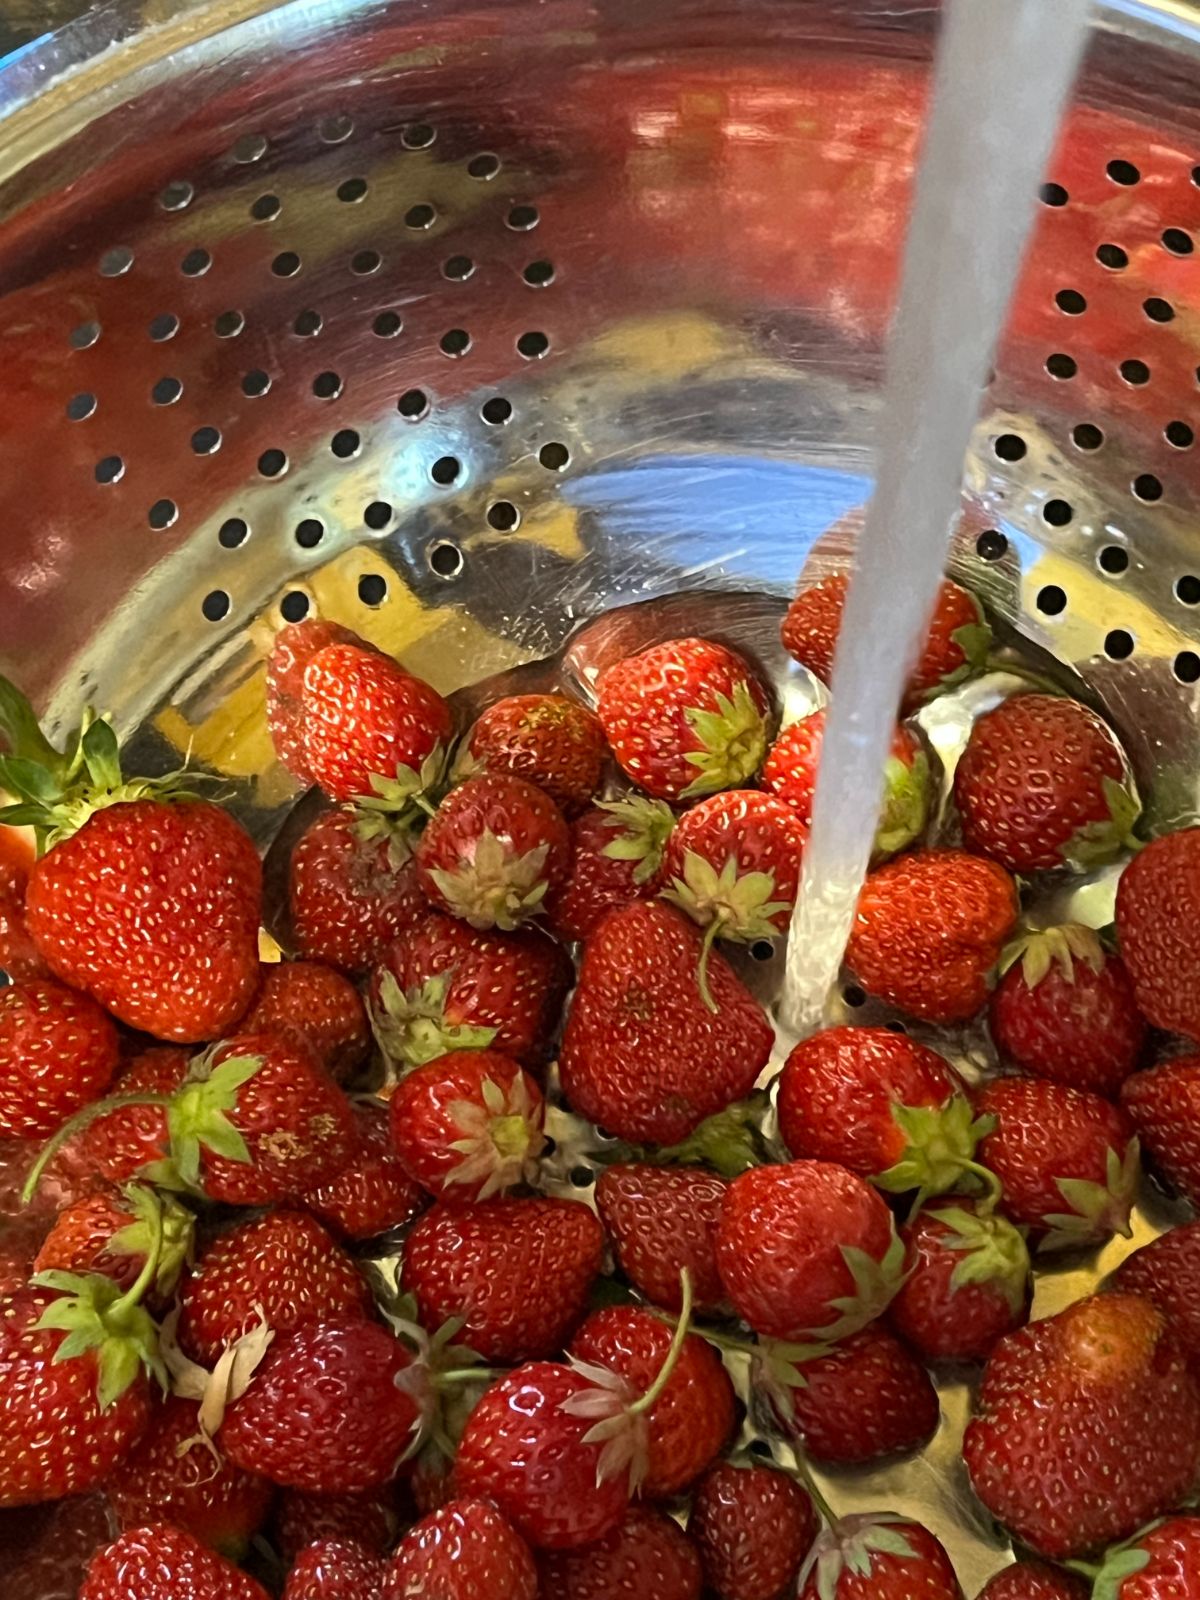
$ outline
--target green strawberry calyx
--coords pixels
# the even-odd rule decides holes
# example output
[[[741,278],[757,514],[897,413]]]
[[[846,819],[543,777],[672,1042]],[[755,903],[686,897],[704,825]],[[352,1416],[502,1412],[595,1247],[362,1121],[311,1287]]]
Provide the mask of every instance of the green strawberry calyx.
[[[848,1574],[858,1579],[869,1580],[874,1573],[877,1556],[884,1556],[904,1561],[916,1561],[919,1554],[903,1530],[916,1525],[909,1519],[888,1512],[846,1517],[833,1523],[821,1533],[811,1550],[798,1580],[800,1592],[805,1592],[814,1582],[818,1600],[836,1600],[843,1575]]]
[[[1133,786],[1132,776],[1122,783],[1107,776],[1102,779],[1102,788],[1108,814],[1105,819],[1092,822],[1077,831],[1060,852],[1065,865],[1076,871],[1085,872],[1112,862],[1127,852],[1140,850],[1142,843],[1133,830],[1141,814],[1141,805]]]
[[[407,1071],[458,1049],[487,1049],[498,1033],[494,1027],[457,1024],[446,1021],[445,1006],[454,971],[452,967],[427,980],[421,985],[405,993],[392,972],[384,970],[380,978],[378,1004],[369,1005],[369,1014],[375,1038],[393,1074],[400,1063]]]
[[[655,1164],[707,1167],[730,1179],[771,1159],[762,1128],[763,1120],[770,1107],[769,1092],[760,1090],[706,1119],[686,1139],[675,1145],[660,1147],[645,1153],[645,1159]]]
[[[892,1105],[892,1117],[906,1140],[905,1151],[895,1164],[870,1180],[881,1190],[898,1194],[916,1190],[920,1193],[917,1210],[926,1198],[953,1190],[968,1176],[981,1179],[989,1189],[999,1190],[997,1181],[973,1160],[979,1141],[996,1127],[995,1117],[977,1117],[966,1095],[955,1094],[942,1106]]]
[[[883,1314],[903,1284],[905,1273],[905,1247],[893,1224],[889,1246],[881,1260],[858,1247],[842,1246],[841,1254],[853,1281],[853,1293],[830,1301],[830,1309],[838,1314],[831,1323],[818,1329],[806,1330],[803,1337],[826,1343],[835,1343],[857,1332]]]
[[[384,1312],[394,1332],[411,1348],[413,1359],[396,1378],[396,1386],[411,1399],[416,1412],[409,1443],[399,1464],[411,1461],[432,1442],[442,1454],[452,1458],[456,1452],[455,1432],[461,1433],[461,1428],[483,1389],[501,1373],[484,1365],[478,1353],[455,1342],[465,1325],[463,1318],[450,1318],[431,1336],[417,1320],[417,1306],[412,1296],[400,1295]],[[459,1428],[453,1426],[457,1407]]]
[[[952,1293],[970,1285],[986,1287],[1002,1297],[1013,1315],[1017,1315],[1025,1304],[1031,1273],[1031,1262],[1024,1236],[1013,1224],[997,1215],[954,1208],[933,1210],[930,1214],[949,1232],[940,1242],[942,1248],[960,1254],[949,1281]]]
[[[1131,1214],[1137,1195],[1141,1166],[1139,1141],[1133,1137],[1123,1156],[1110,1146],[1106,1153],[1106,1179],[1104,1184],[1073,1178],[1055,1178],[1055,1184],[1068,1209],[1060,1213],[1048,1213],[1040,1219],[1047,1231],[1038,1248],[1044,1252],[1077,1248],[1106,1240],[1116,1232],[1127,1238],[1132,1237]]]
[[[432,869],[430,875],[452,912],[475,928],[513,931],[539,913],[550,884],[544,874],[550,846],[545,842],[522,854],[515,854],[492,830],[484,829],[476,839],[471,857],[452,869]]]
[[[365,843],[386,839],[390,867],[395,871],[403,867],[412,856],[413,842],[433,815],[449,786],[447,776],[448,750],[439,742],[417,769],[399,764],[391,776],[370,774],[371,794],[357,796],[353,804],[353,833]]]
[[[1066,1562],[1067,1568],[1092,1582],[1091,1600],[1119,1600],[1125,1581],[1144,1571],[1151,1561],[1151,1554],[1140,1543],[1146,1536],[1162,1526],[1165,1519],[1160,1518],[1140,1530],[1130,1539],[1110,1548],[1105,1554],[1099,1566],[1081,1561]]]
[[[930,761],[924,750],[919,750],[911,764],[896,756],[889,756],[885,768],[885,783],[883,807],[874,842],[872,860],[876,864],[906,848],[924,833],[929,821],[932,789]]]
[[[1096,930],[1080,924],[1070,923],[1043,929],[1024,930],[1002,952],[1000,969],[1003,974],[1020,962],[1022,978],[1027,988],[1034,990],[1055,967],[1068,985],[1075,982],[1076,962],[1083,962],[1095,975],[1103,971],[1106,955],[1100,935]]]
[[[694,798],[744,784],[759,770],[765,757],[768,738],[767,720],[751,692],[748,681],[741,679],[736,683],[731,697],[719,692],[714,695],[715,709],[689,706],[684,716],[697,741],[697,748],[685,753],[684,760],[697,769],[697,776],[681,792],[680,798]]]
[[[957,646],[963,657],[962,662],[939,680],[922,698],[928,702],[979,676],[987,670],[994,637],[978,598],[970,593],[976,615],[975,620],[962,625],[950,635],[951,641]]]
[[[216,1044],[193,1059],[186,1078],[167,1103],[167,1123],[170,1153],[166,1161],[149,1164],[143,1175],[163,1188],[181,1188],[202,1196],[201,1159],[204,1149],[233,1162],[249,1165],[253,1158],[243,1135],[228,1115],[238,1107],[239,1090],[260,1072],[265,1060],[261,1055],[232,1055],[215,1065]]]
[[[682,877],[675,876],[660,895],[681,910],[705,930],[698,967],[698,984],[704,1004],[712,1013],[718,1010],[708,982],[708,963],[714,939],[721,938],[742,943],[776,939],[781,932],[774,919],[790,914],[792,901],[776,899],[775,875],[759,871],[741,872],[735,853],[728,856],[719,870],[699,852],[686,851]]]
[[[638,797],[630,797],[615,801],[598,802],[599,808],[607,813],[604,824],[618,831],[601,853],[609,859],[636,862],[632,881],[640,886],[652,880],[660,870],[666,846],[676,822],[674,814],[664,802]]]
[[[159,1196],[141,1184],[130,1184],[123,1189],[124,1199],[134,1219],[111,1236],[106,1247],[107,1252],[119,1255],[146,1256],[151,1250],[156,1227],[162,1230],[154,1289],[165,1299],[173,1294],[184,1269],[192,1261],[195,1219],[192,1213],[170,1196]]]
[[[546,1142],[524,1072],[518,1072],[507,1092],[488,1077],[480,1085],[483,1107],[472,1100],[452,1100],[446,1112],[459,1135],[448,1147],[462,1158],[444,1179],[445,1186],[470,1185],[478,1187],[477,1199],[482,1202],[535,1176],[539,1157]]]

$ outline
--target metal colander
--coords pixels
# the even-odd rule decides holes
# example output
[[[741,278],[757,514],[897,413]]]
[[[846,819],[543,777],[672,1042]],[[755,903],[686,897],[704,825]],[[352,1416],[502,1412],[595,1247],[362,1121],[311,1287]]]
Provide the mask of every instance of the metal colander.
[[[36,45],[0,70],[0,404],[7,422],[0,462],[0,664],[60,724],[90,701],[107,709],[143,769],[192,761],[224,775],[260,839],[272,838],[296,794],[273,757],[263,718],[263,661],[280,622],[316,613],[352,626],[447,692],[559,651],[587,617],[684,591],[687,598],[617,619],[623,642],[694,628],[739,637],[782,679],[774,622],[804,563],[835,550],[869,492],[875,401],[938,19],[937,0],[294,0],[201,0],[172,18],[150,0],[102,10]],[[967,467],[967,501],[952,564],[1032,653],[1071,671],[1121,729],[1157,829],[1197,810],[1200,548],[1193,530],[1200,487],[1200,8],[1181,0],[1113,0],[1097,7],[1093,38]],[[1007,1558],[955,1464],[967,1388],[946,1380],[944,1433],[921,1461],[830,1479],[839,1506],[923,1514],[951,1548],[968,1591]],[[1045,1276],[1038,1307],[1062,1304],[1115,1258]],[[608,623],[575,646],[567,672],[586,687],[596,642],[612,647]]]

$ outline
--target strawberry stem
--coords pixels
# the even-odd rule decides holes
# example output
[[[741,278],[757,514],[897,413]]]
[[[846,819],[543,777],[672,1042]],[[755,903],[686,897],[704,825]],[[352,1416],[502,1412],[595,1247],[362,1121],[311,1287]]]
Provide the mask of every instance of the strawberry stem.
[[[717,915],[708,923],[703,936],[697,974],[699,991],[704,1004],[711,1013],[716,1014],[718,1007],[712,995],[708,980],[708,968],[710,956],[715,939],[719,936],[724,923],[724,917]]]
[[[628,1413],[632,1418],[648,1413],[661,1397],[674,1372],[690,1329],[694,1300],[694,1295],[690,1272],[684,1267],[680,1275],[682,1307],[667,1355],[654,1382],[641,1398],[630,1406]]]
[[[21,1194],[22,1205],[30,1205],[47,1165],[67,1141],[92,1123],[116,1110],[133,1106],[158,1106],[165,1109],[172,1103],[170,1095],[146,1093],[111,1097],[94,1103],[67,1120],[45,1144],[26,1181]]]
[[[829,1528],[835,1528],[839,1520],[830,1506],[816,1482],[809,1463],[796,1451],[796,1475],[808,1493],[821,1518]]]
[[[163,1211],[155,1196],[153,1203],[146,1210],[146,1220],[150,1230],[150,1238],[142,1268],[133,1284],[111,1307],[109,1316],[119,1321],[125,1313],[140,1305],[143,1296],[157,1276],[164,1239]]]
[[[1003,1199],[1003,1186],[997,1176],[983,1165],[972,1160],[963,1160],[962,1165],[962,1173],[973,1175],[983,1183],[985,1192],[978,1204],[980,1215],[990,1215]]]
[[[433,1386],[438,1389],[448,1388],[473,1381],[490,1383],[506,1375],[508,1369],[502,1369],[477,1366],[436,1373],[432,1378]]]

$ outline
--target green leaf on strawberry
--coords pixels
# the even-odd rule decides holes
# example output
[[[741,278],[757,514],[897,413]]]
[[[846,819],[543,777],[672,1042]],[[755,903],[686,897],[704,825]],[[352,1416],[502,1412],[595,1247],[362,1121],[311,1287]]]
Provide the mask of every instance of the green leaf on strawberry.
[[[665,803],[641,797],[630,797],[618,801],[598,802],[599,809],[607,812],[606,825],[620,830],[601,852],[610,859],[637,862],[632,881],[640,886],[650,881],[660,869],[666,844],[675,825],[675,815]]]
[[[924,699],[929,701],[958,687],[983,673],[987,668],[993,641],[993,633],[977,600],[974,600],[979,620],[964,625],[951,633],[950,638],[963,654],[964,660],[956,669],[944,675],[934,687],[926,692]]]
[[[873,859],[878,862],[906,848],[923,834],[929,821],[931,792],[930,762],[922,749],[910,764],[895,756],[890,756],[886,763],[883,807],[874,842]]]
[[[762,1121],[770,1105],[769,1093],[761,1089],[708,1118],[685,1140],[675,1145],[659,1147],[651,1153],[639,1152],[637,1157],[658,1164],[707,1167],[730,1179],[771,1158],[762,1129]]]
[[[951,1276],[951,1288],[956,1291],[971,1284],[983,1284],[1002,1296],[1015,1316],[1024,1304],[1031,1267],[1028,1250],[1022,1233],[1010,1222],[993,1214],[970,1212],[957,1208],[933,1210],[932,1214],[952,1235],[942,1241],[942,1248],[962,1253]]]
[[[419,987],[404,993],[392,972],[384,970],[379,985],[379,1005],[370,1008],[372,1026],[378,1044],[391,1065],[403,1063],[406,1068],[417,1067],[457,1049],[487,1049],[498,1034],[494,1027],[448,1023],[445,1017],[445,1002],[453,976],[453,968],[431,978]]]
[[[699,743],[699,749],[686,752],[685,761],[697,769],[697,776],[682,790],[681,798],[694,798],[743,784],[757,772],[765,757],[767,745],[767,722],[744,679],[735,684],[732,699],[719,691],[714,696],[717,709],[712,711],[690,706],[685,717]]]
[[[1073,870],[1084,872],[1112,862],[1125,852],[1141,849],[1141,842],[1134,833],[1134,826],[1141,814],[1141,806],[1132,786],[1132,779],[1123,784],[1107,776],[1102,779],[1102,787],[1109,814],[1107,819],[1090,823],[1078,831],[1061,851],[1064,863]]]
[[[1044,1251],[1076,1248],[1105,1240],[1114,1232],[1131,1238],[1130,1215],[1136,1198],[1141,1169],[1139,1140],[1130,1141],[1123,1158],[1110,1145],[1106,1155],[1106,1181],[1103,1185],[1082,1179],[1058,1178],[1055,1183],[1069,1210],[1048,1214],[1042,1219],[1049,1231],[1039,1246]]]
[[[918,1189],[924,1197],[944,1193],[959,1184],[966,1175],[974,1170],[974,1155],[979,1141],[995,1128],[995,1118],[977,1118],[971,1105],[964,1095],[955,1094],[943,1107],[894,1105],[891,1115],[907,1140],[905,1152],[897,1163],[871,1180],[876,1186],[890,1193],[903,1193]]]
[[[451,911],[475,928],[514,931],[538,912],[550,886],[545,872],[550,845],[541,843],[521,855],[513,854],[501,839],[485,828],[476,841],[473,857],[454,869],[431,868],[430,875]]]
[[[856,1578],[870,1579],[875,1571],[875,1555],[889,1556],[908,1561],[916,1561],[919,1553],[902,1529],[910,1524],[909,1519],[887,1514],[844,1518],[819,1536],[800,1575],[799,1584],[802,1591],[814,1575],[818,1600],[836,1600],[843,1575],[848,1573]]]
[[[1055,966],[1068,984],[1075,980],[1075,961],[1082,961],[1096,974],[1104,967],[1105,951],[1101,936],[1096,930],[1080,924],[1070,923],[1048,928],[1028,930],[1021,934],[1006,947],[1001,956],[1000,971],[1004,974],[1020,960],[1022,968],[1022,977],[1028,989],[1035,989]]]
[[[192,1213],[172,1198],[159,1196],[145,1185],[135,1184],[125,1187],[123,1194],[136,1219],[117,1231],[109,1240],[106,1249],[115,1255],[147,1256],[153,1247],[156,1228],[161,1230],[161,1242],[154,1287],[161,1296],[168,1297],[174,1292],[185,1266],[189,1264],[192,1256],[195,1220]]]
[[[811,1331],[814,1338],[833,1344],[848,1337],[882,1315],[900,1288],[905,1269],[905,1248],[893,1225],[891,1240],[887,1251],[881,1261],[858,1247],[843,1246],[840,1252],[854,1282],[854,1293],[831,1301],[830,1306],[839,1316],[829,1325]]]
[[[780,934],[773,919],[790,911],[790,902],[774,899],[776,884],[773,874],[758,871],[740,872],[736,855],[728,855],[719,872],[705,857],[694,851],[687,851],[684,858],[684,874],[663,891],[663,898],[676,905],[701,927],[718,924],[718,937],[745,943],[761,939],[772,940]]]
[[[391,868],[396,871],[409,860],[413,852],[413,840],[435,810],[448,785],[447,772],[448,750],[439,742],[417,769],[398,764],[392,776],[370,774],[371,794],[358,796],[354,802],[355,820],[353,832],[363,842],[386,838]]]
[[[264,1059],[258,1055],[232,1056],[213,1069],[209,1052],[197,1058],[182,1086],[172,1097],[166,1111],[172,1161],[183,1185],[200,1193],[201,1150],[206,1149],[229,1160],[248,1165],[252,1159],[246,1140],[226,1114],[237,1107],[239,1089],[260,1071]]]

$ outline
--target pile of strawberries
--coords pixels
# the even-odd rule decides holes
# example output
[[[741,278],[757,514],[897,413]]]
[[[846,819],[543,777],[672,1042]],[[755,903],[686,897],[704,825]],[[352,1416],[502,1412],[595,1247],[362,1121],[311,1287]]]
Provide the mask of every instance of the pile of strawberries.
[[[973,1362],[980,1382],[963,1454],[974,1494],[1027,1554],[985,1587],[986,1600],[1193,1600],[1200,1595],[1200,1518],[1187,1510],[1200,1467],[1200,1222],[1179,1227],[1129,1256],[1105,1291],[1031,1325],[1032,1261],[1093,1249],[1129,1228],[1145,1160],[1168,1189],[1200,1204],[1200,828],[1141,843],[1129,761],[1101,716],[1062,694],[1020,691],[980,717],[939,809],[934,761],[912,721],[896,729],[874,853],[846,960],[852,983],[889,1009],[887,1026],[829,1026],[770,1068],[777,1035],[747,978],[755,947],[785,936],[798,890],[824,725],[820,710],[778,731],[771,693],[749,661],[714,639],[670,639],[608,667],[594,709],[553,693],[500,699],[463,731],[440,695],[344,628],[311,620],[281,630],[267,668],[267,716],[282,764],[328,800],[290,855],[285,961],[261,962],[262,867],[252,838],[199,777],[126,777],[110,725],[90,714],[58,749],[15,688],[0,681],[0,784],[14,799],[0,821],[34,828],[39,856],[0,873],[0,1213],[0,1507],[0,1560],[4,1600],[694,1600],[964,1600],[949,1557],[931,1531],[888,1510],[839,1518],[815,1485],[808,1464],[861,1465],[920,1449],[940,1425],[931,1368]],[[986,669],[991,635],[974,597],[946,582],[902,714]],[[1113,928],[1021,922],[1046,881],[1124,860]],[[837,576],[803,590],[783,625],[786,648],[816,679],[828,681],[847,581]],[[997,1068],[971,1082],[929,1040],[988,1022]],[[586,1170],[554,1147],[569,1112],[590,1128]],[[762,1429],[791,1443],[786,1465],[761,1442]]]

